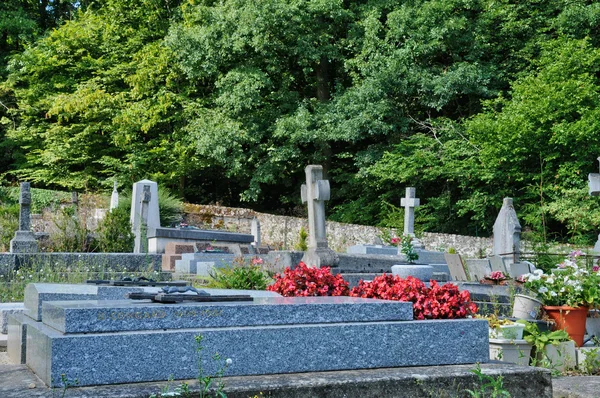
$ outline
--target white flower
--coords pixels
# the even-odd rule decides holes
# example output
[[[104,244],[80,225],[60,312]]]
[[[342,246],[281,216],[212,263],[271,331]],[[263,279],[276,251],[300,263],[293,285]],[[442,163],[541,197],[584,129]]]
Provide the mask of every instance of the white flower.
[[[231,365],[233,361],[232,360],[231,358],[227,358],[225,362],[226,365],[229,366]]]
[[[558,295],[555,291],[550,291],[550,296],[555,297]]]
[[[549,290],[545,287],[543,286],[539,288],[539,292],[542,293],[547,293],[548,291]]]
[[[535,269],[537,270],[534,270],[533,274],[539,276],[543,274],[543,270],[539,269]]]
[[[552,284],[556,283],[555,282],[554,278],[553,277],[549,277],[547,280],[547,283]]]

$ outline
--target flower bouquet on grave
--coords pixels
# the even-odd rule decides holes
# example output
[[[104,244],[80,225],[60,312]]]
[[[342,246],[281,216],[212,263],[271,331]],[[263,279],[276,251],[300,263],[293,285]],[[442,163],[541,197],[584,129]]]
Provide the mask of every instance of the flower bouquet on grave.
[[[506,275],[501,271],[493,271],[492,273],[486,276],[481,280],[480,279],[480,283],[484,284],[495,285],[506,285],[511,278]]]

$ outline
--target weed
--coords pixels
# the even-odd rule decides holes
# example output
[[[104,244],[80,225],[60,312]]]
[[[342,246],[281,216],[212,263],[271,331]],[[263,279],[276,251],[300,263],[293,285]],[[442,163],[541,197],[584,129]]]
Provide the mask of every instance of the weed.
[[[474,369],[470,371],[477,376],[479,387],[477,390],[473,390],[467,389],[466,391],[474,398],[490,398],[511,397],[510,393],[503,387],[503,378],[501,375],[495,378],[489,375],[485,375],[482,371],[479,362]]]

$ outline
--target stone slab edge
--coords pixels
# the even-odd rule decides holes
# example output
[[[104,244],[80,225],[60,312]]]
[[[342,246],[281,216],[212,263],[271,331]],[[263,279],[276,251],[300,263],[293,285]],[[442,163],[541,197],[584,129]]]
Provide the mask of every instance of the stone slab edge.
[[[240,376],[223,378],[227,398],[246,398],[255,396],[262,392],[264,397],[281,398],[304,398],[309,397],[336,398],[340,397],[355,398],[377,398],[389,396],[415,397],[454,396],[457,385],[462,389],[476,389],[478,385],[475,375],[471,372],[476,365],[451,365],[431,367],[386,368],[351,371],[315,372],[264,376]],[[552,384],[556,385],[562,378],[552,380],[548,370],[507,364],[490,363],[481,365],[482,372],[493,377],[503,376],[505,387],[514,398],[528,398],[533,397],[552,398]],[[43,382],[24,365],[0,365],[0,395],[4,398],[41,397],[48,398],[53,397],[54,392],[44,386]],[[143,383],[73,388],[67,390],[66,396],[70,398],[132,398],[147,397],[162,391],[167,386],[166,382]],[[597,391],[600,384],[600,377],[583,377],[575,383],[579,386],[586,385]],[[196,380],[187,380],[193,393],[199,390]],[[588,398],[588,395],[568,395],[572,397]],[[180,383],[170,383],[172,388]],[[32,384],[36,385],[35,389],[28,388]]]
[[[203,366],[207,374],[215,373],[219,365],[209,358],[216,352],[234,361],[226,374],[235,375],[267,374],[343,370],[352,367],[362,369],[386,367],[461,364],[489,361],[488,326],[485,320],[453,320],[381,322],[226,328],[187,329],[182,331],[164,331],[63,335],[39,322],[27,328],[27,365],[48,384],[60,380],[60,374],[79,379],[80,385],[93,385],[192,378],[197,374],[197,364],[195,336],[203,335]],[[441,336],[453,343],[445,346],[434,341]],[[94,358],[93,365],[88,358]]]

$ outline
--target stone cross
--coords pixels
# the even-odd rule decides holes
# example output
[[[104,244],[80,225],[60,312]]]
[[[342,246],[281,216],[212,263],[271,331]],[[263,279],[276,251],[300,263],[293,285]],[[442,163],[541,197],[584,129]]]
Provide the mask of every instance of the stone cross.
[[[145,185],[144,184],[140,202],[141,216],[140,221],[138,225],[138,230],[136,234],[135,242],[134,253],[148,253],[148,213],[149,203],[151,199],[150,185]]]
[[[119,199],[117,188],[117,182],[115,179],[114,183],[113,190],[111,197],[110,206],[110,211],[118,207]]]
[[[404,223],[404,235],[407,235],[413,237],[415,236],[414,231],[414,221],[415,217],[414,210],[415,208],[420,206],[420,199],[415,197],[416,188],[412,187],[407,187],[405,197],[401,199],[401,206],[405,208]]]
[[[503,199],[503,204],[498,215],[493,227],[493,254],[504,258],[510,262],[518,263],[520,256],[520,242],[521,226],[514,208],[513,199],[508,197]]]
[[[30,230],[31,202],[30,182],[23,182],[20,186],[20,195],[19,202],[20,206],[19,221],[19,230],[15,232],[15,237],[10,242],[10,253],[23,253],[38,252],[38,244],[33,233]]]
[[[132,231],[138,240],[139,224],[141,223],[142,207],[142,198],[145,186],[150,186],[150,199],[147,210],[147,230],[149,236],[153,236],[157,228],[160,228],[160,215],[158,199],[158,187],[157,183],[149,180],[142,180],[133,184],[131,206],[130,220],[132,227]]]
[[[330,188],[329,181],[323,179],[323,167],[319,165],[310,165],[305,168],[306,182],[301,188],[301,197],[303,203],[307,203],[308,209],[308,220],[309,232],[308,249],[304,256],[303,261],[309,266],[335,266],[339,260],[337,254],[328,248],[326,232],[325,204],[330,198]]]

